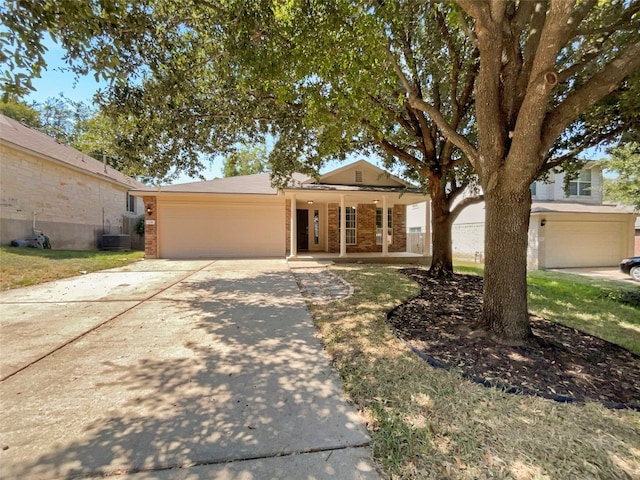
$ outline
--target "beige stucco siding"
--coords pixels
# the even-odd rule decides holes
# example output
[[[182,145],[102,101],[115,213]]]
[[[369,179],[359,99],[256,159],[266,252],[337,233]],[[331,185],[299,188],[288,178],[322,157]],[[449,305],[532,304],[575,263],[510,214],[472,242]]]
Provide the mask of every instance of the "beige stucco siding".
[[[285,256],[285,206],[283,197],[254,195],[245,197],[227,198],[219,197],[211,199],[199,198],[158,198],[158,218],[157,222],[158,242],[158,254],[160,258],[200,258]]]
[[[126,212],[126,199],[127,187],[117,185],[93,176],[3,144],[0,149],[0,243],[7,244],[12,240],[31,236],[35,217],[35,226],[51,238],[52,246],[57,249],[95,249],[102,233],[122,233],[123,216]],[[138,214],[142,213],[141,200],[136,200]]]

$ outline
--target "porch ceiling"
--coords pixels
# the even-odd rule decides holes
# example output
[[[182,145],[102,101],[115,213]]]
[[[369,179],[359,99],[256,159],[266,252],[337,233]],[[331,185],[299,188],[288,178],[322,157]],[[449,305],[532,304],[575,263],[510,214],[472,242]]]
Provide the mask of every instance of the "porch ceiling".
[[[378,188],[373,187],[370,189],[350,189],[340,186],[334,186],[339,188],[318,188],[288,189],[284,190],[285,199],[295,196],[296,201],[306,202],[311,201],[315,203],[339,203],[343,195],[346,203],[375,203],[376,199],[380,205],[384,197],[386,197],[388,205],[409,205],[426,201],[430,198],[429,195],[413,191],[413,192],[402,189]]]

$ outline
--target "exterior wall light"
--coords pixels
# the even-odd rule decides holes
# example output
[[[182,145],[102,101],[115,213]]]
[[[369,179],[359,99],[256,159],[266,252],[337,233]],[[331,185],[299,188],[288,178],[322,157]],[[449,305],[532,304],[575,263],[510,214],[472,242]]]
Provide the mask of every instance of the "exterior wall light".
[[[540,226],[544,227],[546,225],[547,221],[546,219],[542,219],[540,222]]]
[[[152,209],[151,205],[147,205],[146,211],[149,216],[153,215],[152,214]]]

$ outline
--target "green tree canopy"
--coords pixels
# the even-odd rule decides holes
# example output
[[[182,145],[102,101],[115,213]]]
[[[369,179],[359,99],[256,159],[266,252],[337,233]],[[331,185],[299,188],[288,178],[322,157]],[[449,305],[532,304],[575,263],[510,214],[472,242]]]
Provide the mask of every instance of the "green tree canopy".
[[[626,144],[622,144],[610,150],[610,158],[602,162],[602,166],[606,169],[617,173],[617,178],[605,184],[605,194],[608,199],[630,206],[634,206],[636,210],[640,212],[640,143],[635,142],[631,142]]]
[[[268,168],[268,161],[266,147],[262,145],[258,146],[244,147],[230,154],[224,161],[223,170],[224,177],[228,177],[254,174],[266,172]]]
[[[41,126],[40,117],[40,112],[32,106],[23,101],[18,100],[14,98],[7,97],[5,101],[0,101],[0,113],[25,124],[33,128],[38,128]]]

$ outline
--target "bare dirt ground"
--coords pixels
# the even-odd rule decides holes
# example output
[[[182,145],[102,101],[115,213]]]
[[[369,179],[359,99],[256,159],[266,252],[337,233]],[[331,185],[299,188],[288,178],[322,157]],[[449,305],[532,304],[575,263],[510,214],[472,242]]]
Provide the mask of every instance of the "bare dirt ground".
[[[433,365],[455,369],[476,381],[518,392],[540,395],[562,401],[599,401],[608,406],[640,409],[640,357],[616,345],[574,329],[537,317],[530,317],[535,339],[528,345],[515,347],[500,345],[479,333],[482,307],[482,278],[471,275],[456,275],[448,279],[432,278],[426,270],[406,268],[403,272],[420,284],[421,292],[417,297],[393,310],[389,315],[389,321],[399,336]]]

